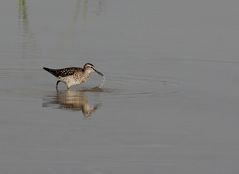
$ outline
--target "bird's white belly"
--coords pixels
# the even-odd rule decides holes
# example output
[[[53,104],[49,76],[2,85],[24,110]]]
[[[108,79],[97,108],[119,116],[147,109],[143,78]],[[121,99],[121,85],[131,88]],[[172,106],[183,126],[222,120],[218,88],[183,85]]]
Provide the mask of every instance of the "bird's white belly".
[[[74,85],[80,84],[81,82],[81,80],[79,80],[75,79],[73,75],[71,76],[63,77],[59,77],[59,81],[60,80],[64,83],[69,87],[73,86]]]

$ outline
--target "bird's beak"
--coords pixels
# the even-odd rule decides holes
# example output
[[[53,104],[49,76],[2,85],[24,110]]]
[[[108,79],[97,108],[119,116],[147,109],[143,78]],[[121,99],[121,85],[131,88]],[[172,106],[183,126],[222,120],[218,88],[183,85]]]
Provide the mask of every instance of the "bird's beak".
[[[102,76],[104,76],[104,74],[100,72],[94,68],[93,68],[95,72]]]

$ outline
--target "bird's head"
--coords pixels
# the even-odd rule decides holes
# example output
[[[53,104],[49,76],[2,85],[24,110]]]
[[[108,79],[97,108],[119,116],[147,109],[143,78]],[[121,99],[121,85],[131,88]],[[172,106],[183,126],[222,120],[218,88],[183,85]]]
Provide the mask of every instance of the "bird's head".
[[[94,71],[99,74],[99,75],[104,76],[103,73],[102,73],[97,70],[96,70],[94,65],[90,63],[86,63],[83,68],[84,70],[85,71],[89,73],[93,72]]]

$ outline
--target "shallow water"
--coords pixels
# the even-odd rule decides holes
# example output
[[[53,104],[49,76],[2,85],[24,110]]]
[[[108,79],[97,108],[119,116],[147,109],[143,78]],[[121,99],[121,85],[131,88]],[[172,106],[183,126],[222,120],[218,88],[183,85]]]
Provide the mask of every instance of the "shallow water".
[[[199,174],[204,173],[239,173],[239,152],[239,114],[239,66],[238,51],[239,39],[238,9],[239,1],[230,1],[202,0],[197,2],[184,0],[173,1],[141,0],[70,0],[66,1],[60,0],[20,0],[18,1],[0,1],[0,20],[1,24],[0,37],[0,158],[0,173],[28,174],[33,173],[110,173],[130,173],[134,174],[155,173]],[[60,84],[60,91],[56,92],[55,87],[56,79],[41,68],[45,66],[50,67],[82,66],[87,62],[93,63],[97,69],[105,74],[105,85],[101,88],[95,87],[101,83],[101,78],[94,74],[89,82],[81,86],[76,86],[67,92],[64,85]]]

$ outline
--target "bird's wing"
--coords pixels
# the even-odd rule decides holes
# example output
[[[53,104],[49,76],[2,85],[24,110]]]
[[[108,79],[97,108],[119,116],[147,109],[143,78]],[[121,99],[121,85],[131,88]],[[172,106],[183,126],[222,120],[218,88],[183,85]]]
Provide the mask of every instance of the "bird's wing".
[[[72,75],[78,71],[82,71],[82,68],[76,67],[72,67],[60,69],[52,69],[44,67],[42,68],[44,69],[56,77],[64,77]]]
[[[74,74],[79,71],[82,71],[82,69],[77,67],[71,67],[67,68],[61,69],[56,70],[56,76],[59,77],[63,77],[70,76]]]

